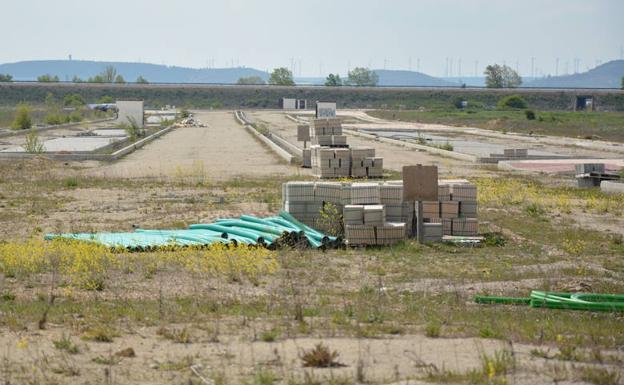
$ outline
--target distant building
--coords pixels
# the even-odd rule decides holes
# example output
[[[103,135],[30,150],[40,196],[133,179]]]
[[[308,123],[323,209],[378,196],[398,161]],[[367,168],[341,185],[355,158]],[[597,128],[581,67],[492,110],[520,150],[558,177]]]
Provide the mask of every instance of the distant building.
[[[118,114],[116,122],[120,124],[135,124],[140,128],[144,127],[144,103],[141,99],[141,101],[117,101],[116,105],[118,112]]]
[[[334,102],[323,102],[317,101],[316,104],[316,118],[332,118],[336,117],[336,103]]]
[[[283,98],[280,101],[280,108],[284,109],[285,110],[305,110],[307,106],[306,100],[305,99]]]

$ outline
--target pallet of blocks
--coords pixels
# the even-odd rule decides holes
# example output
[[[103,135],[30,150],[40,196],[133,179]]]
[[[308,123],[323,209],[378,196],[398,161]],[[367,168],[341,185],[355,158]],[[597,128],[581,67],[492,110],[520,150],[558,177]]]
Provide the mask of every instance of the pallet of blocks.
[[[478,232],[477,197],[477,186],[463,179],[457,179],[455,180],[440,180],[438,183],[438,201],[422,201],[422,218],[425,223],[431,223],[440,224],[442,229],[442,235],[463,236],[476,236]]]
[[[320,178],[333,178],[350,177],[350,164],[349,149],[343,148],[335,148],[325,147],[317,145],[313,145],[311,148],[311,160],[312,174]]]
[[[338,118],[318,118],[312,120],[307,132],[303,132],[302,126],[298,126],[298,140],[303,141],[310,140],[311,148],[303,150],[303,167],[311,167],[313,175],[319,178],[340,178],[344,177],[365,178],[379,178],[383,176],[383,158],[375,156],[375,148],[349,148],[346,135],[343,135],[342,124]]]
[[[390,185],[383,183],[320,182],[288,182],[283,184],[283,209],[290,213],[299,220],[312,226],[322,226],[321,211],[329,212],[328,205],[332,205],[342,217],[336,219],[341,221],[341,225],[345,232],[345,238],[348,244],[354,246],[381,245],[390,245],[405,239],[407,235],[407,228],[411,231],[414,214],[414,203],[402,202],[402,186]],[[389,215],[386,209],[393,210]]]

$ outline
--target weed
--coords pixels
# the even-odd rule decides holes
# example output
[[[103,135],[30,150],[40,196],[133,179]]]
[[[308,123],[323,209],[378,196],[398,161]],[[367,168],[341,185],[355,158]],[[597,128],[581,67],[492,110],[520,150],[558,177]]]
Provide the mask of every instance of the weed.
[[[330,351],[330,349],[321,343],[319,343],[312,349],[303,352],[301,358],[304,367],[326,368],[333,367],[340,367],[345,365],[337,361],[339,354],[335,351]]]
[[[592,366],[581,367],[579,376],[581,380],[597,385],[617,385],[621,384],[621,375],[617,369],[609,370],[611,369]]]
[[[6,291],[0,295],[0,300],[6,302],[10,302],[15,301],[16,297],[17,296],[13,293]]]
[[[115,330],[109,327],[99,325],[88,329],[84,332],[82,337],[83,339],[98,342],[103,342],[108,343],[113,342],[113,339],[119,335]]]
[[[36,132],[32,132],[26,135],[24,146],[22,146],[27,153],[35,154],[39,154],[45,152],[45,147],[43,143],[39,138]]]
[[[122,359],[121,357],[115,356],[114,355],[104,356],[100,355],[92,359],[92,361],[98,364],[110,366],[116,365],[120,363]]]
[[[440,337],[441,333],[441,325],[437,322],[431,322],[426,325],[425,330],[425,335],[428,337],[432,338],[436,338]]]
[[[71,178],[66,178],[63,183],[66,188],[73,188],[78,187],[78,179],[75,177],[69,177]]]
[[[278,332],[277,331],[273,329],[273,330],[264,331],[261,335],[260,338],[263,342],[275,342],[278,336]]]
[[[187,327],[180,329],[169,329],[161,327],[156,332],[156,334],[162,336],[163,338],[171,340],[177,343],[181,343],[186,344],[192,343],[192,337]]]
[[[188,355],[177,361],[169,361],[162,363],[157,366],[159,370],[168,371],[178,371],[183,370],[190,367],[193,363],[193,356]]]
[[[56,340],[53,340],[53,343],[56,349],[60,350],[65,351],[70,354],[75,354],[79,353],[79,349],[78,346],[73,343],[68,335],[62,335],[60,339]]]

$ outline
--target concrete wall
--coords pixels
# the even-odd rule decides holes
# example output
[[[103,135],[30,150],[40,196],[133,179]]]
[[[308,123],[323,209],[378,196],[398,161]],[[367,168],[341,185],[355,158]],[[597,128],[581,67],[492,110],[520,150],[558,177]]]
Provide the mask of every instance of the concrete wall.
[[[141,129],[144,125],[144,101],[120,101],[122,100],[116,102],[118,113],[117,123],[122,124],[130,124],[131,121],[136,123]]]

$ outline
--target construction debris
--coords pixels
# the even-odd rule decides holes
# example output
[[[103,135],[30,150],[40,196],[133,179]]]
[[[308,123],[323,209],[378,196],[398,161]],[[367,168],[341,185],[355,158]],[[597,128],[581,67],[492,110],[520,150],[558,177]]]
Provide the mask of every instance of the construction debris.
[[[173,126],[177,128],[188,127],[206,127],[206,125],[200,121],[200,120],[193,117],[193,115],[191,115],[186,118],[182,119],[181,121],[174,124]]]

